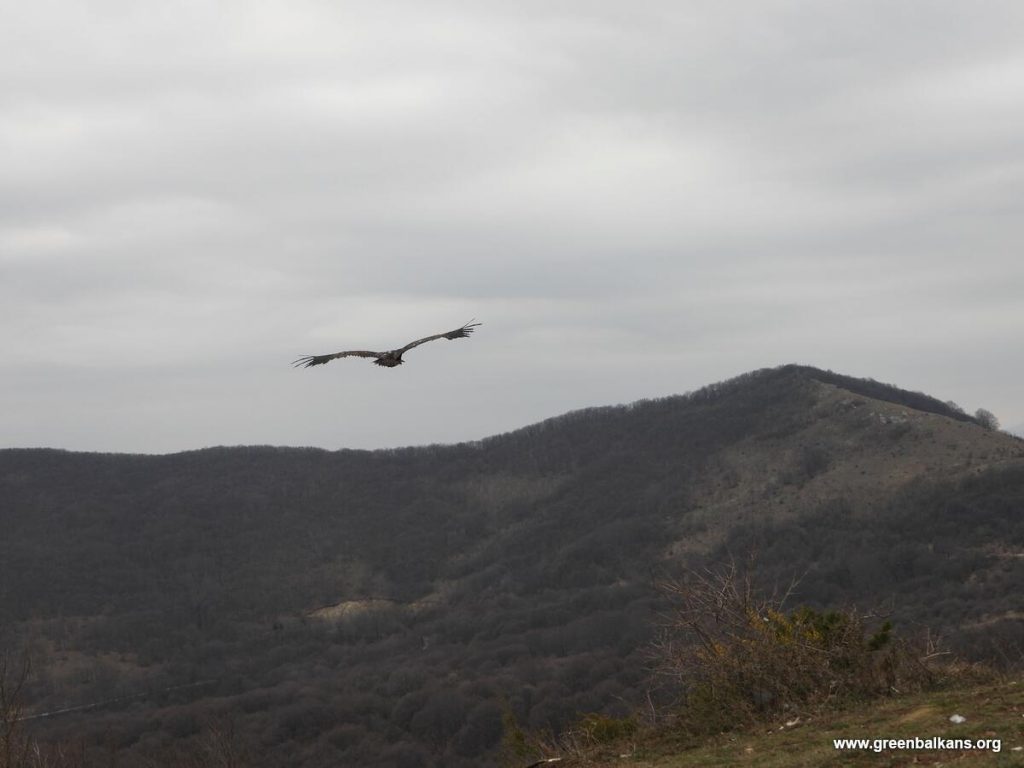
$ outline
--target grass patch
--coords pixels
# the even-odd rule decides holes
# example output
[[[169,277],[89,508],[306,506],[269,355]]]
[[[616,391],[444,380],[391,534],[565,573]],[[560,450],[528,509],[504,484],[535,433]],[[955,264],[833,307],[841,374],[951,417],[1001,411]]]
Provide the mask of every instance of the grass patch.
[[[1024,747],[1024,680],[1005,681],[909,695],[837,711],[787,727],[783,721],[714,737],[695,747],[679,743],[678,736],[650,731],[631,757],[620,757],[611,750],[590,760],[564,761],[564,765],[596,768],[615,765],[642,768],[687,768],[752,765],[767,768],[821,768],[829,766],[882,766],[949,765],[1024,766],[1024,749],[1015,752],[1014,747]],[[1001,739],[1001,751],[919,750],[875,752],[834,749],[833,739],[918,738]],[[958,725],[949,722],[951,714],[961,714],[967,721]]]

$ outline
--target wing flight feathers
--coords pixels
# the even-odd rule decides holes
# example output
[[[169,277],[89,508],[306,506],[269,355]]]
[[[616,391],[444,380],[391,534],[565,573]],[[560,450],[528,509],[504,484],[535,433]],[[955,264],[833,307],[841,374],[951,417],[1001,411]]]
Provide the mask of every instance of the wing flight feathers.
[[[324,364],[334,359],[353,356],[360,357],[370,357],[375,358],[380,357],[381,353],[369,351],[345,351],[332,354],[315,356],[311,355],[303,356],[292,362],[293,367],[310,367]]]
[[[461,338],[468,338],[477,326],[483,325],[482,323],[474,322],[475,318],[468,323],[454,330],[444,333],[432,335],[409,343],[398,351],[402,353],[427,342],[442,338],[450,340]]]

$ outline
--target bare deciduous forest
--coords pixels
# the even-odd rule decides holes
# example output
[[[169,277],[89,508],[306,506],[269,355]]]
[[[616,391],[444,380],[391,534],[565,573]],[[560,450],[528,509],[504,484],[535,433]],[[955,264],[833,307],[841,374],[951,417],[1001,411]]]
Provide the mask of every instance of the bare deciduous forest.
[[[793,365],[755,372],[681,396],[576,412],[476,443],[369,452],[261,447],[217,448],[160,456],[71,453],[53,450],[0,450],[0,639],[5,651],[4,713],[10,750],[32,744],[50,764],[315,766],[477,766],[495,763],[509,722],[555,734],[587,712],[623,718],[641,707],[668,705],[677,694],[651,673],[650,650],[666,600],[655,584],[681,570],[754,555],[763,587],[799,579],[793,600],[816,610],[855,604],[880,608],[902,633],[940,633],[958,653],[999,663],[1019,662],[1024,632],[1018,589],[1024,578],[1024,442],[996,430],[991,414],[967,415],[954,405],[884,384]]]

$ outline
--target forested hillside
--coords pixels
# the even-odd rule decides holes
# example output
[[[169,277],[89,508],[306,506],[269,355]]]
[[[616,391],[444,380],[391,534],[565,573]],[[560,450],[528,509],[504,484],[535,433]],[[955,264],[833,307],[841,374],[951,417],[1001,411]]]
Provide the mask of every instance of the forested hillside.
[[[1024,583],[1024,443],[931,397],[811,368],[788,366],[749,374],[687,395],[577,412],[475,443],[368,452],[260,447],[218,448],[161,456],[68,453],[54,450],[0,450],[0,618],[7,647],[28,649],[34,669],[25,692],[28,715],[119,698],[100,707],[26,721],[44,741],[78,741],[88,754],[117,755],[128,764],[176,765],[217,732],[252,766],[479,766],[493,761],[506,713],[531,728],[558,730],[582,712],[625,713],[663,695],[644,660],[660,600],[653,582],[676,568],[754,553],[764,583],[802,579],[795,599],[814,605],[887,604],[897,624],[940,630],[968,654],[1007,654],[1024,636],[1018,584]]]

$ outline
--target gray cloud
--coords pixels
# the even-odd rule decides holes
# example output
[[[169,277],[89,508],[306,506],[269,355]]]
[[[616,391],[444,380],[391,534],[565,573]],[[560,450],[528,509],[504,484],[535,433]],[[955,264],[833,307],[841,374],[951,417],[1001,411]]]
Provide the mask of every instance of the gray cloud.
[[[1023,7],[1012,2],[727,2],[575,3],[151,4],[54,0],[5,9],[0,22],[0,364],[6,407],[0,415],[2,444],[152,452],[235,443],[383,446],[476,438],[574,408],[679,392],[756,367],[798,361],[898,383],[1019,423],[1024,266],[1020,260],[1024,133]],[[388,347],[475,317],[486,323],[474,340],[416,350],[397,372],[345,360],[314,371],[293,371],[289,359],[352,345]]]

